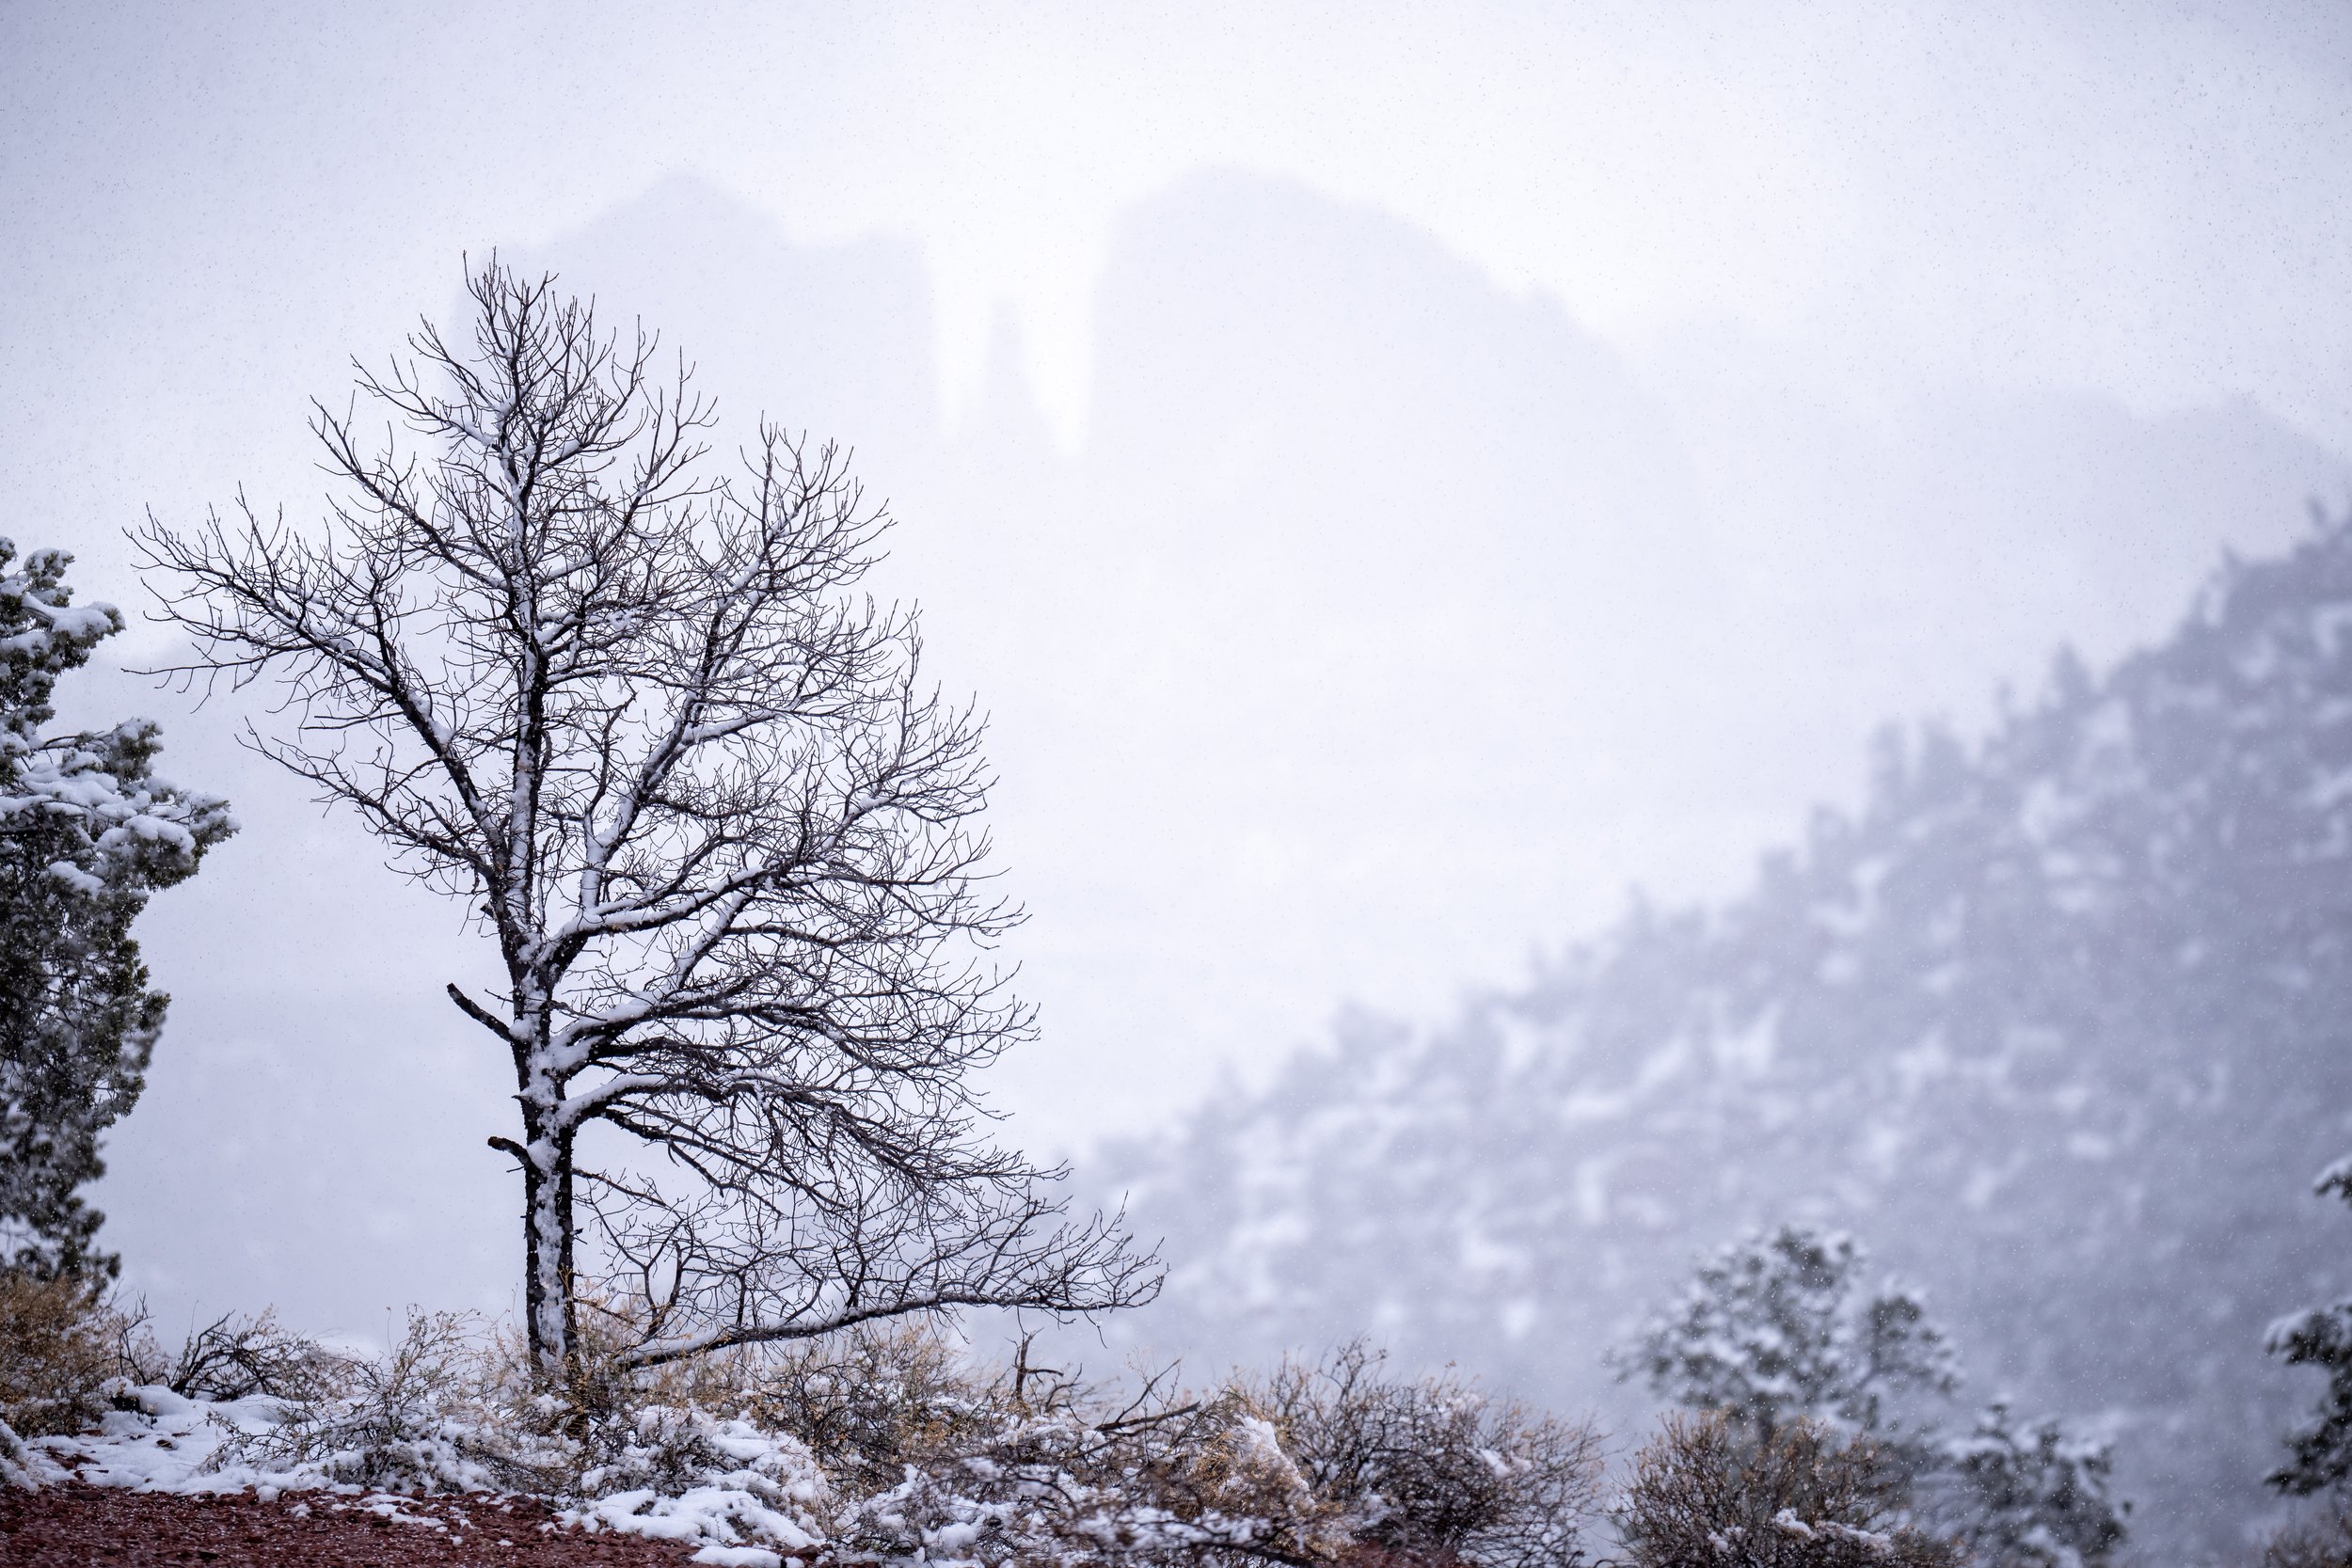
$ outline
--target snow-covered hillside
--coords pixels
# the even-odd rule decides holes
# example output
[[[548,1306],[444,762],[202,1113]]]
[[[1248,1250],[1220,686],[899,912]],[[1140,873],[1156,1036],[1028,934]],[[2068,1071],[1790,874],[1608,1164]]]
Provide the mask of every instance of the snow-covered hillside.
[[[1636,1418],[1643,1408],[1599,1363],[1640,1309],[1687,1275],[1694,1253],[1762,1221],[1800,1218],[1849,1227],[1929,1295],[1966,1354],[1968,1390],[2111,1429],[2141,1544],[2159,1552],[2230,1540],[2270,1506],[2259,1478],[2279,1460],[2278,1433],[2314,1390],[2262,1355],[2265,1323],[2352,1281],[2352,1228],[2308,1184],[2352,1139],[2352,523],[2323,525],[2282,559],[2227,565],[2174,636],[2099,678],[2061,657],[2044,695],[1970,745],[1931,730],[1884,739],[1860,815],[1820,814],[1796,847],[1769,857],[1748,895],[1715,911],[1638,911],[1509,992],[1476,999],[1438,1027],[1348,1023],[1329,1052],[1301,1057],[1267,1092],[1207,1104],[1172,1139],[1115,1149],[1105,1177],[1174,1265],[1167,1298],[1125,1331],[1166,1351],[1239,1356],[1368,1329],[1413,1360],[1455,1360],[1530,1394]]]

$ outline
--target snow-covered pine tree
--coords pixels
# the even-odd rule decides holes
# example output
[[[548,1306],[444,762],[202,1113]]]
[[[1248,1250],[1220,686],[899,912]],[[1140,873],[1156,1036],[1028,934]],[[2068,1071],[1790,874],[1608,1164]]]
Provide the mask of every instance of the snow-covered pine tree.
[[[2344,1484],[2352,1475],[2352,1299],[2344,1299],[2283,1317],[2269,1327],[2265,1349],[2290,1365],[2311,1366],[2329,1378],[2315,1412],[2288,1436],[2289,1460],[2267,1478],[2272,1485],[2290,1495],[2308,1495]],[[2335,1162],[2319,1176],[2313,1190],[2320,1196],[2336,1196],[2352,1205],[2352,1156]]]
[[[644,333],[624,347],[583,305],[492,263],[468,277],[477,313],[469,353],[425,325],[405,362],[358,386],[427,447],[363,451],[355,420],[319,406],[313,427],[347,493],[315,532],[240,514],[181,533],[150,519],[148,558],[183,585],[170,606],[201,649],[194,672],[244,682],[272,672],[289,682],[296,728],[257,746],[360,816],[419,879],[465,900],[498,944],[503,994],[448,993],[513,1064],[520,1127],[490,1140],[521,1172],[527,1334],[542,1377],[566,1375],[583,1296],[622,1311],[627,1358],[641,1365],[932,1308],[991,1305],[1084,1314],[1148,1298],[1159,1275],[1111,1220],[1069,1224],[1030,1163],[986,1141],[970,1073],[1030,1034],[1033,1019],[980,952],[1019,918],[988,892],[978,721],[919,685],[915,617],[852,595],[886,526],[830,444],[816,451],[764,423],[738,476],[707,472],[703,436],[715,416],[679,371],[660,380]]]
[[[2071,1438],[2054,1418],[2019,1432],[2003,1402],[1988,1406],[1968,1436],[1945,1440],[1924,1401],[1947,1399],[1958,1387],[1955,1353],[1917,1295],[1892,1281],[1865,1295],[1868,1252],[1851,1235],[1786,1225],[1727,1245],[1703,1263],[1687,1291],[1613,1357],[1622,1378],[1643,1377],[1661,1398],[1724,1418],[1727,1434],[1755,1453],[1769,1451],[1782,1433],[1800,1429],[1866,1439],[1899,1484],[1908,1509],[1915,1498],[1927,1517],[1966,1543],[1978,1560],[2006,1568],[2097,1568],[2123,1540],[2126,1505],[2108,1490],[2112,1455],[2107,1444]]]
[[[1946,1513],[1976,1561],[1993,1568],[2096,1568],[2109,1560],[2125,1538],[2128,1506],[2111,1492],[2112,1449],[2107,1442],[2068,1437],[2060,1421],[2047,1418],[2020,1430],[2006,1404],[1996,1401],[1980,1413],[1973,1432],[1944,1444],[1938,1481]]]
[[[0,1266],[48,1275],[113,1276],[120,1263],[93,1244],[103,1216],[79,1193],[102,1174],[101,1135],[136,1103],[168,1002],[152,989],[129,929],[151,893],[193,875],[206,850],[234,831],[226,801],[170,784],[151,772],[159,737],[151,721],[135,719],[106,731],[42,736],[58,676],[85,663],[100,641],[122,629],[120,613],[103,603],[74,607],[64,577],[72,558],[58,550],[33,551],[14,572],[15,544],[0,538]]]
[[[1952,1352],[1916,1295],[1890,1282],[1867,1296],[1861,1292],[1868,1252],[1851,1236],[1786,1225],[1727,1245],[1703,1263],[1679,1301],[1660,1313],[1614,1357],[1621,1378],[1642,1377],[1660,1396],[1692,1409],[1724,1412],[1752,1441],[1762,1442],[1796,1419],[1812,1419],[1893,1444],[1904,1435],[1893,1403],[1909,1395],[1948,1395],[1957,1386]]]

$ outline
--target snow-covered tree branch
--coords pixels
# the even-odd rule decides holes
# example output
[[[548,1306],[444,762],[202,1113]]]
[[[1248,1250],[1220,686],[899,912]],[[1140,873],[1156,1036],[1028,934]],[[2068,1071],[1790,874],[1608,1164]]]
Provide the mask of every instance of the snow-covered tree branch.
[[[528,1331],[543,1371],[563,1369],[587,1293],[637,1313],[648,1362],[947,1305],[1004,1305],[1081,1314],[1143,1300],[1157,1275],[1110,1221],[1068,1225],[1028,1162],[988,1142],[970,1076],[1033,1028],[985,951],[1020,915],[989,891],[979,721],[922,686],[915,616],[853,594],[887,526],[831,444],[815,448],[769,424],[731,475],[705,465],[712,414],[683,369],[660,378],[652,339],[605,334],[586,306],[492,264],[469,277],[478,317],[469,353],[427,326],[410,341],[416,361],[360,375],[359,392],[418,437],[423,452],[364,444],[357,413],[318,406],[313,428],[344,491],[317,529],[297,530],[246,504],[183,531],[151,519],[140,542],[172,584],[164,606],[197,640],[189,678],[284,681],[293,725],[252,744],[358,814],[410,873],[468,901],[503,960],[504,994],[451,998],[512,1057],[520,1135],[492,1140],[522,1171]]]
[[[1702,1263],[1690,1286],[1614,1356],[1619,1371],[1705,1418],[1675,1425],[1637,1463],[1631,1507],[1648,1530],[1702,1499],[1717,1528],[1795,1481],[1800,1492],[1869,1474],[1880,1504],[1967,1545],[1978,1561],[2045,1568],[2096,1568],[2123,1542],[2129,1504],[2111,1493],[2109,1445],[2069,1435],[2063,1422],[2048,1418],[2020,1428],[2004,1399],[1994,1401],[1965,1437],[1942,1436],[1932,1407],[1958,1389],[1957,1354],[1916,1294],[1890,1281],[1866,1294],[1867,1250],[1851,1235],[1788,1224],[1726,1245]],[[1682,1560],[1644,1548],[1634,1561]]]
[[[2344,1484],[2352,1477],[2352,1299],[2344,1299],[2291,1314],[2270,1324],[2265,1349],[2292,1366],[2308,1366],[2326,1372],[2328,1382],[2312,1415],[2286,1436],[2290,1458],[2267,1478],[2272,1485],[2290,1495],[2306,1496]],[[2334,1161],[2314,1181],[2315,1196],[2335,1197],[2352,1206],[2352,1156]]]
[[[93,1248],[102,1216],[80,1197],[79,1189],[103,1174],[99,1137],[137,1101],[168,1000],[151,990],[129,928],[152,892],[193,875],[203,853],[235,829],[224,800],[176,786],[152,773],[160,735],[151,721],[135,719],[103,731],[43,736],[58,675],[84,664],[101,641],[123,628],[120,614],[108,604],[72,605],[64,578],[72,558],[59,550],[33,551],[14,572],[15,544],[0,538],[0,1266],[43,1274],[114,1273],[118,1260]]]

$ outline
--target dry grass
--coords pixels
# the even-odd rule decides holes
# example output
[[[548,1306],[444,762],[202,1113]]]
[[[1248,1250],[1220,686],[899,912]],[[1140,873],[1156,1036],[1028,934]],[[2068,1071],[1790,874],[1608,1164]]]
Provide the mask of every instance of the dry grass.
[[[146,1336],[143,1314],[116,1307],[89,1282],[73,1279],[46,1279],[17,1272],[0,1272],[0,1420],[26,1436],[76,1432],[97,1418],[108,1405],[103,1385],[119,1376],[139,1379],[152,1370],[153,1350]]]

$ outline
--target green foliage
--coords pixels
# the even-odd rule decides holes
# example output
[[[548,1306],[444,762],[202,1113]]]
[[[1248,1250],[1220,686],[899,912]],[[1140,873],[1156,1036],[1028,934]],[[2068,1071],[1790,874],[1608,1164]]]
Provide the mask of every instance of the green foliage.
[[[63,576],[72,557],[56,550],[36,551],[12,574],[15,545],[0,538],[0,1264],[54,1277],[89,1271],[112,1276],[119,1261],[93,1247],[102,1216],[78,1195],[104,1171],[98,1149],[102,1133],[136,1103],[168,1000],[152,989],[129,928],[151,892],[193,875],[204,852],[234,830],[224,800],[178,788],[153,774],[159,735],[152,722],[135,719],[105,731],[42,737],[57,676],[87,662],[98,641],[122,629],[121,615],[109,606],[73,607]]]

